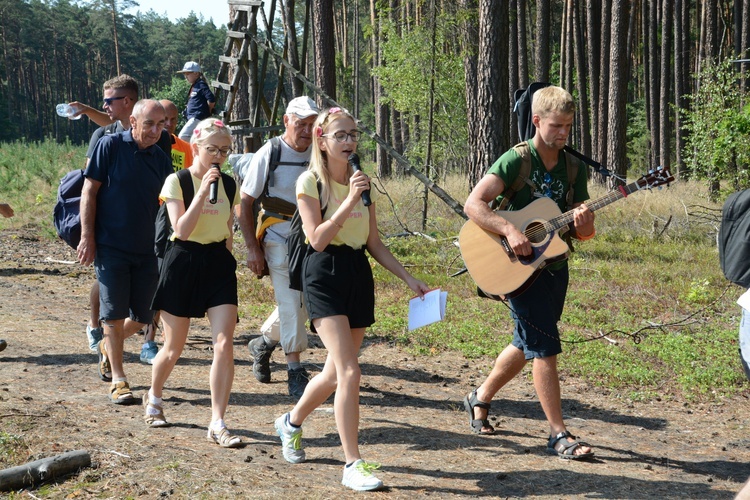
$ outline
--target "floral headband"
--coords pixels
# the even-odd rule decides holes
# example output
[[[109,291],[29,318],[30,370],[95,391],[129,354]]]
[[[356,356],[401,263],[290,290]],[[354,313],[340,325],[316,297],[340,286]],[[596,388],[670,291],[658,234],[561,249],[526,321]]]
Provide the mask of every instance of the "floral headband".
[[[326,112],[326,116],[323,121],[322,123],[325,123],[330,115],[341,113],[343,111],[342,108],[338,107],[331,107],[333,108],[329,108]],[[322,126],[318,126],[315,130],[315,135],[320,138],[323,134],[323,128]]]
[[[220,120],[215,120],[214,122],[204,128],[214,127],[219,128],[223,128],[225,127],[224,123]],[[196,138],[200,138],[203,129],[199,128],[195,128],[193,132]]]

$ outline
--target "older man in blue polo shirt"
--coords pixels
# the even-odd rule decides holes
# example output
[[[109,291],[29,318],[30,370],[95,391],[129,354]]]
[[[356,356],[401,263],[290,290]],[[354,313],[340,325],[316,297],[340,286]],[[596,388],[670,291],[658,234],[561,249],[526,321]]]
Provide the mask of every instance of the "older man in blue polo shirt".
[[[158,208],[158,196],[165,179],[172,171],[171,160],[156,144],[161,136],[166,117],[165,110],[157,100],[141,100],[136,103],[130,118],[131,130],[105,136],[99,140],[84,174],[86,178],[81,199],[81,241],[77,249],[78,259],[82,265],[94,264],[100,289],[100,316],[104,329],[104,342],[99,343],[100,372],[109,368],[113,376],[109,394],[114,404],[132,404],[137,402],[130,389],[123,367],[123,346],[124,340],[152,321],[154,313],[150,307],[158,278],[157,259],[153,249],[155,234],[155,220]]]

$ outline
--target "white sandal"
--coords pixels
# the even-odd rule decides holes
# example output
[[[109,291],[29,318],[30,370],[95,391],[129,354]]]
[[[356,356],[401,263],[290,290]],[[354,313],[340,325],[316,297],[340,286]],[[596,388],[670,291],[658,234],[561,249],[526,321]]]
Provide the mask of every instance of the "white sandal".
[[[166,427],[170,425],[166,420],[164,416],[162,406],[155,405],[149,402],[149,398],[148,393],[143,395],[143,405],[146,411],[144,419],[148,426],[153,428]],[[149,413],[148,409],[149,407],[154,409],[158,411],[158,413]]]
[[[225,448],[236,448],[242,446],[243,444],[240,437],[231,434],[226,427],[221,428],[218,432],[215,431],[209,426],[208,431],[207,439]]]

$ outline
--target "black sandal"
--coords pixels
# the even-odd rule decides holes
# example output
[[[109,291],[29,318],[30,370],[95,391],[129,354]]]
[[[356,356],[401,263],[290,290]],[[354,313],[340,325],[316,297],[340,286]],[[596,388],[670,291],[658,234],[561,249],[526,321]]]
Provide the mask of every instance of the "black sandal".
[[[487,418],[482,419],[474,419],[474,408],[478,407],[487,410],[487,417],[489,416],[489,411],[491,407],[490,403],[479,401],[477,397],[477,391],[476,389],[463,400],[464,406],[469,415],[469,419],[470,427],[473,433],[483,435],[490,435],[494,434],[495,430],[489,422]],[[491,429],[488,431],[482,431],[483,428]]]
[[[577,460],[589,458],[595,456],[593,451],[587,453],[575,454],[575,452],[579,447],[586,446],[591,446],[587,443],[576,440],[572,442],[567,441],[568,437],[575,439],[575,437],[567,430],[559,433],[555,436],[550,436],[548,443],[547,450],[550,454],[555,454],[559,457],[564,459]]]

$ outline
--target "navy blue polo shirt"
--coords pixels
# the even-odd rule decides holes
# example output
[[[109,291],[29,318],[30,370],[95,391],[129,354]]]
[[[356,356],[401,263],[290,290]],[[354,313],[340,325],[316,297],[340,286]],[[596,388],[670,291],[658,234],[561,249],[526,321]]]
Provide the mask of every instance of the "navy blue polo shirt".
[[[208,87],[206,83],[202,78],[198,78],[191,88],[186,108],[186,115],[187,119],[195,118],[201,120],[211,117],[211,112],[208,103],[211,102],[215,102],[215,97]]]
[[[104,136],[98,141],[84,175],[102,183],[98,192],[96,204],[95,239],[97,245],[111,246],[123,251],[136,254],[154,254],[155,220],[159,204],[158,197],[165,180],[172,171],[171,160],[156,144],[140,151],[132,137],[131,130],[120,133]]]

